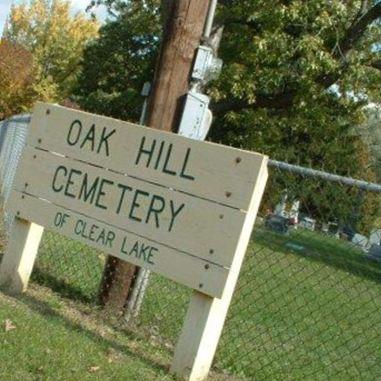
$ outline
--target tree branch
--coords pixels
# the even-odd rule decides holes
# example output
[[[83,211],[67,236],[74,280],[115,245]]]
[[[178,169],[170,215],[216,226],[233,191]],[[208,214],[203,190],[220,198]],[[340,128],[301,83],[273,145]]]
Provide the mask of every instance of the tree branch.
[[[381,2],[379,2],[364,13],[359,13],[359,17],[356,18],[343,37],[336,46],[332,56],[342,62],[341,69],[334,73],[327,73],[320,76],[316,79],[316,82],[327,88],[334,84],[339,78],[341,73],[345,71],[348,67],[348,63],[346,61],[346,56],[358,40],[362,37],[368,26],[381,17]],[[362,3],[362,11],[366,5],[366,1]]]
[[[339,42],[335,48],[333,52],[333,56],[338,59],[345,58],[345,55],[352,49],[354,45],[363,35],[368,26],[376,20],[381,17],[381,2],[378,2],[365,13],[356,18],[350,27],[349,27],[344,36]]]
[[[361,38],[368,27],[376,20],[381,17],[381,1],[374,5],[367,11],[367,1],[363,1],[362,6],[357,16],[342,38],[336,46],[332,54],[334,58],[338,59],[342,63],[340,69],[334,73],[330,73],[322,74],[314,80],[325,88],[329,88],[332,85],[339,79],[341,74],[348,68],[348,64],[345,59],[350,50],[354,47],[355,43]],[[250,104],[245,100],[236,99],[215,103],[212,107],[213,111],[218,112],[236,111],[237,112],[246,109],[271,108],[278,109],[283,109],[289,107],[293,104],[294,98],[297,93],[295,90],[287,90],[281,93],[272,95],[264,95],[258,94],[255,103]],[[370,66],[377,69],[381,70],[381,60],[373,62]]]
[[[377,69],[381,71],[381,60],[376,60],[378,61],[371,62],[369,66],[373,68]]]
[[[288,90],[278,94],[273,95],[269,95],[257,94],[255,103],[248,103],[248,101],[240,99],[230,99],[225,101],[213,103],[211,106],[212,111],[219,113],[225,113],[229,111],[233,111],[238,112],[247,109],[271,108],[276,109],[284,109],[289,107],[292,105],[296,92],[292,90]]]

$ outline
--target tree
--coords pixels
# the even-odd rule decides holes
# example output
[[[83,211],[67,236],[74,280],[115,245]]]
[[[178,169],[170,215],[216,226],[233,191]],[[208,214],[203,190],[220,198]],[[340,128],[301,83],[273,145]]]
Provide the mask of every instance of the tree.
[[[353,132],[353,127],[363,123],[366,117],[363,111],[364,104],[380,101],[381,65],[379,44],[381,35],[381,2],[361,0],[309,0],[278,0],[271,2],[264,0],[219,0],[217,23],[225,27],[219,54],[225,63],[221,77],[210,86],[208,91],[213,100],[212,107],[215,119],[210,136],[212,140],[268,154],[271,158],[308,166],[371,181],[375,179],[374,172],[370,167],[371,153],[360,135]],[[320,218],[325,219],[328,215],[327,209],[317,202],[316,191],[313,187],[304,187],[303,199],[309,200],[306,209],[320,213]],[[115,23],[124,23],[122,15],[131,8],[131,2],[108,0],[104,2],[115,16]],[[135,20],[146,17],[149,12],[157,17],[158,3],[145,2],[145,8],[135,9]],[[160,36],[157,28],[147,23],[146,31],[156,43],[146,47],[150,57],[154,56]],[[131,67],[142,65],[143,56],[124,51],[124,59]],[[117,107],[109,111],[116,117],[130,117]],[[335,193],[336,198],[348,198],[343,187],[340,193]],[[375,209],[375,202],[370,203],[365,200],[368,210]],[[344,207],[336,212],[344,218],[347,209]],[[104,96],[113,92],[105,86],[102,90]],[[149,66],[151,61],[147,60],[145,75],[149,75]],[[282,184],[278,181],[274,186],[281,192]],[[130,40],[136,36],[134,30],[130,28]],[[120,73],[116,71],[107,76],[119,77]],[[112,40],[113,32],[111,28],[106,32]],[[274,197],[268,204],[273,206],[276,201]],[[101,57],[97,62],[102,66]]]
[[[24,111],[29,108],[32,104],[35,94],[33,89],[33,85],[35,74],[33,67],[33,58],[29,52],[19,45],[11,43],[3,38],[0,42],[0,120],[4,119],[13,115]]]
[[[106,23],[99,31],[99,39],[92,41],[84,51],[83,68],[76,89],[77,101],[85,109],[91,112],[95,112],[123,119],[135,120],[139,119],[142,100],[140,94],[144,82],[152,80],[156,55],[158,47],[161,28],[160,16],[156,3],[152,1],[150,7],[143,7],[141,1],[130,3],[114,21]]]
[[[35,88],[43,99],[61,101],[71,95],[80,67],[84,47],[91,40],[97,36],[98,25],[96,21],[87,19],[83,13],[78,13],[72,17],[70,13],[70,2],[65,0],[32,0],[27,4],[13,5],[7,23],[4,33],[4,37],[11,42],[22,46],[33,55],[37,77]]]
[[[353,131],[365,118],[363,106],[370,101],[380,102],[380,92],[381,72],[376,64],[379,60],[379,52],[375,47],[381,36],[379,22],[381,15],[381,2],[361,1],[279,1],[275,2],[257,1],[221,1],[219,22],[225,26],[221,52],[225,65],[222,76],[210,91],[214,98],[214,109],[218,119],[211,134],[214,140],[268,153],[273,158],[371,181],[375,180],[374,168],[370,167],[371,153],[360,135]],[[357,221],[357,228],[368,229],[372,219],[367,218],[377,212],[378,206],[374,196],[367,194],[361,199],[353,192],[337,185],[333,187],[327,182],[308,184],[295,176],[287,179],[290,196],[300,198],[305,212],[323,221],[332,218],[333,213],[345,225],[353,213],[351,205],[361,203],[368,207]],[[273,207],[279,194],[285,185],[281,178],[288,177],[283,173],[272,176],[273,190],[267,204]],[[338,200],[347,200],[347,204],[334,202]]]

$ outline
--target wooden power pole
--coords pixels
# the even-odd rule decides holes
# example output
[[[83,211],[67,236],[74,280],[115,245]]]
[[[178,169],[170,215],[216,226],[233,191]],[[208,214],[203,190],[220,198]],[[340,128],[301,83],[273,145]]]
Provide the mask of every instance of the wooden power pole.
[[[200,43],[210,4],[210,0],[162,0],[165,23],[161,48],[157,63],[149,105],[148,112],[147,125],[157,129],[176,132],[180,121],[183,101],[185,95],[188,91],[189,82],[196,50]],[[101,287],[101,301],[105,306],[113,311],[122,310],[130,293],[138,267],[113,257],[109,257],[107,261]]]

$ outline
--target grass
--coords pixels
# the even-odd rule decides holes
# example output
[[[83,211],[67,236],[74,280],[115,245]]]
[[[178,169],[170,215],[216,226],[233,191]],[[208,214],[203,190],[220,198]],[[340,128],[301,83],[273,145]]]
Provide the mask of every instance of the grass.
[[[367,260],[362,252],[343,241],[313,232],[298,230],[287,236],[279,235],[257,227],[253,242],[249,249],[216,358],[215,369],[233,374],[241,379],[254,380],[378,380],[381,374],[381,291],[381,265]],[[94,306],[104,263],[103,255],[85,247],[52,234],[46,233],[33,279],[58,292],[60,296],[50,292],[36,302],[34,294],[18,301],[7,297],[5,305],[0,298],[0,322],[12,315],[18,328],[7,333],[0,333],[0,339],[11,343],[4,354],[3,343],[0,350],[0,364],[11,363],[13,357],[21,366],[7,366],[7,375],[0,366],[0,380],[30,379],[47,380],[62,369],[64,379],[120,379],[131,373],[128,380],[140,374],[140,380],[165,380],[165,364],[169,363],[171,350],[179,334],[189,299],[190,291],[157,275],[152,275],[137,327],[139,332],[144,333],[151,339],[149,344],[142,338],[138,339],[131,333],[112,328],[111,338],[84,328],[77,321],[68,323],[62,296],[76,301],[72,311],[77,311],[79,305],[89,309],[90,318],[99,313],[100,319],[105,318]],[[120,362],[108,362],[110,347],[125,359]],[[93,365],[101,367],[95,374],[88,371]],[[13,371],[22,372],[18,378],[9,378]],[[44,347],[56,351],[55,355],[44,352]],[[41,366],[45,373],[39,376]],[[131,343],[137,351],[130,349]],[[44,304],[41,309],[35,307]]]
[[[0,293],[0,321],[1,325],[0,336],[0,380],[21,380],[25,381],[32,380],[120,380],[125,379],[132,380],[173,380],[167,373],[168,358],[159,349],[154,347],[146,341],[119,331],[101,323],[93,317],[78,311],[78,305],[74,308],[59,296],[40,287],[32,286],[29,292],[23,297],[15,299]],[[16,328],[8,331],[4,329],[4,323],[8,318]]]
[[[217,365],[249,378],[255,376],[255,380],[300,380],[304,379],[355,380],[377,380],[381,374],[381,318],[379,312],[381,308],[381,295],[380,291],[381,271],[380,264],[368,262],[361,251],[344,242],[334,238],[306,231],[297,231],[287,237],[259,229],[249,252],[219,351]],[[289,249],[290,245],[303,248],[295,252]]]
[[[300,230],[294,232],[289,236],[278,235],[263,229],[257,229],[246,259],[216,358],[215,367],[249,380],[319,380],[378,380],[381,374],[381,315],[381,294],[380,290],[381,274],[381,264],[368,261],[360,250],[343,241],[316,233]],[[177,340],[189,294],[180,286],[175,285],[156,275],[147,294],[140,321],[143,326],[154,324],[162,335]]]

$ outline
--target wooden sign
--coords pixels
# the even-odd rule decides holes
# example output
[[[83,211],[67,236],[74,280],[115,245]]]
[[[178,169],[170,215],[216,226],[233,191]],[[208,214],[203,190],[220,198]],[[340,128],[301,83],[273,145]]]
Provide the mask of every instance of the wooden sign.
[[[6,208],[17,216],[10,238],[10,242],[0,267],[0,283],[17,292],[26,290],[44,227],[89,245],[117,257],[153,271],[196,290],[178,346],[172,368],[173,372],[182,375],[187,368],[192,369],[189,380],[198,380],[210,364],[226,314],[250,236],[267,178],[267,157],[259,154],[199,141],[109,118],[73,110],[54,105],[39,103],[35,108],[31,122],[26,146],[17,171],[14,187]]]
[[[42,198],[67,209],[72,210],[149,239],[154,240],[162,244],[226,267],[230,267],[235,249],[246,213],[242,211],[154,184],[75,160],[32,148],[27,148],[24,152],[23,161],[18,171],[15,183],[15,189]],[[17,208],[20,204],[9,204],[12,209]]]

